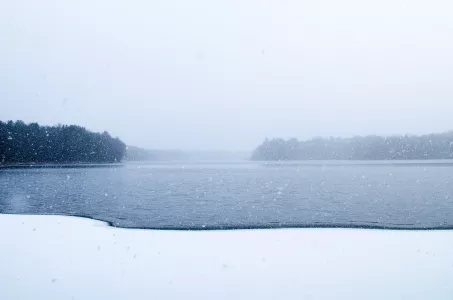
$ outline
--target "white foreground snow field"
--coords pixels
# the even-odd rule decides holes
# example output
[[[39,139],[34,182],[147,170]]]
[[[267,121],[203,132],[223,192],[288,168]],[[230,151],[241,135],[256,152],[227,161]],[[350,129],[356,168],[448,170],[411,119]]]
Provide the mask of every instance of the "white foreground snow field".
[[[105,223],[81,218],[48,216],[0,215],[0,285],[1,299],[109,299],[355,299],[453,299],[453,231],[402,231],[339,229],[302,229],[215,231],[193,232],[119,229],[108,227]]]

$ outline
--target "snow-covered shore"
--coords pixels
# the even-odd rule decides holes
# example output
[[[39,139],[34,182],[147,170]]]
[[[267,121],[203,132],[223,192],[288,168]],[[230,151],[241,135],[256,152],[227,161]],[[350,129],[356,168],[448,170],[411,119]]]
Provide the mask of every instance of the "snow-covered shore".
[[[342,229],[304,229],[205,231],[200,232],[180,231],[134,230],[108,227],[105,223],[82,218],[54,216],[0,215],[0,286],[2,299],[252,299],[453,299],[453,231],[401,231]]]

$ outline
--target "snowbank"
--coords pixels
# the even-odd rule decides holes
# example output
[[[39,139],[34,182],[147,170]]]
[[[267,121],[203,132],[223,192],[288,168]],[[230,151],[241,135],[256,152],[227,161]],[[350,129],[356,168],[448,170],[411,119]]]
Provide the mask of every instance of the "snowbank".
[[[83,218],[49,216],[0,215],[0,288],[3,299],[249,299],[453,299],[453,231],[402,231],[335,229],[248,230],[189,232],[121,229],[108,227],[104,223]]]

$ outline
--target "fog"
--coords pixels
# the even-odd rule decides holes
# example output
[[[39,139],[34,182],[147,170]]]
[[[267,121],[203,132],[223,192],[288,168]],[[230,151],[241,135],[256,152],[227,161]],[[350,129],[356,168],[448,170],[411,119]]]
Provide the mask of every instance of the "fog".
[[[453,5],[450,1],[405,1],[399,0],[369,1],[335,0],[313,1],[232,1],[184,0],[148,1],[143,0],[117,1],[112,0],[34,1],[2,1],[0,6],[0,120],[17,119],[45,124],[78,124],[95,131],[106,130],[129,144],[143,147],[194,150],[251,150],[266,137],[298,138],[302,139],[314,136],[347,136],[372,134],[429,133],[453,129],[453,89],[450,81],[453,75],[453,20],[451,16]]]

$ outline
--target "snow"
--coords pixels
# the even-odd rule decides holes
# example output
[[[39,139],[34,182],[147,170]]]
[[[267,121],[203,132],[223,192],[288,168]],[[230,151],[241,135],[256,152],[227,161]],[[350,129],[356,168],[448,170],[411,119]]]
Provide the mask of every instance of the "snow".
[[[122,229],[109,227],[105,223],[83,218],[52,216],[0,215],[0,286],[3,299],[258,299],[451,299],[453,292],[453,231],[400,231],[345,229],[295,229],[216,231],[167,231]]]

